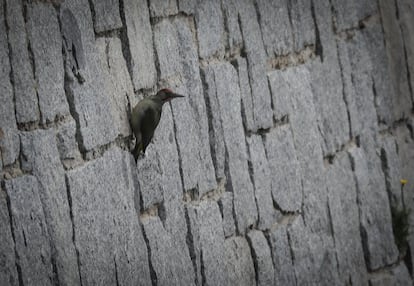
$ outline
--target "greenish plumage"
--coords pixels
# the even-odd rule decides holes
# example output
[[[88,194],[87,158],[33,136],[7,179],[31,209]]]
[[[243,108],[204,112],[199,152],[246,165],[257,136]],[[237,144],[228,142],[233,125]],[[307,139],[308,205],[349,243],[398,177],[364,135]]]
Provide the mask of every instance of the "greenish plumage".
[[[174,93],[168,89],[162,89],[156,94],[143,99],[133,108],[131,116],[131,126],[136,139],[136,144],[134,149],[132,152],[136,162],[141,151],[144,153],[148,145],[153,137],[155,130],[159,123],[161,116],[162,108],[163,104],[169,101],[174,98],[184,96]]]

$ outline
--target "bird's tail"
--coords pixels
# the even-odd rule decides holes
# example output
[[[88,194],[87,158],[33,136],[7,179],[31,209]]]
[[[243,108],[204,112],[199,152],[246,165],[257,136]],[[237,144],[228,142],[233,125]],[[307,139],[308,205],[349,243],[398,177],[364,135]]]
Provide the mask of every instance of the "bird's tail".
[[[142,142],[137,142],[132,152],[132,153],[134,157],[136,163],[138,159],[138,158],[143,146],[142,147]]]

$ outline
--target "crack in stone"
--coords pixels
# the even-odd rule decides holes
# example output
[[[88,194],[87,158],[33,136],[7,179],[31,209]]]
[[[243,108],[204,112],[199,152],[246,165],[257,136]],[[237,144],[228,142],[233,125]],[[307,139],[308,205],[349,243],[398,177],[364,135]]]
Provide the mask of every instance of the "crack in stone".
[[[79,279],[80,281],[80,285],[83,285],[82,281],[81,268],[80,253],[78,248],[76,244],[76,240],[75,227],[73,210],[72,205],[72,197],[70,189],[69,179],[67,175],[65,175],[65,183],[67,195],[69,210],[70,218],[72,226],[72,240],[76,254],[78,270]]]
[[[323,48],[320,37],[320,33],[319,28],[317,22],[315,9],[314,2],[316,0],[311,0],[311,14],[314,22],[315,32],[315,54],[320,57],[322,63],[324,58],[323,55]]]
[[[18,276],[19,286],[24,286],[22,271],[20,264],[20,257],[17,251],[15,235],[15,231],[11,206],[10,198],[7,192],[8,191],[5,191],[6,197],[6,201],[8,210],[10,226],[13,241],[14,245],[15,259],[15,264]],[[5,183],[3,180],[1,183],[1,188],[5,190]]]
[[[141,223],[141,228],[143,235],[143,236],[147,249],[148,260],[150,273],[151,281],[153,286],[157,286],[157,275],[155,271],[154,267],[151,260],[151,249],[149,241],[145,232],[145,230],[142,224]]]

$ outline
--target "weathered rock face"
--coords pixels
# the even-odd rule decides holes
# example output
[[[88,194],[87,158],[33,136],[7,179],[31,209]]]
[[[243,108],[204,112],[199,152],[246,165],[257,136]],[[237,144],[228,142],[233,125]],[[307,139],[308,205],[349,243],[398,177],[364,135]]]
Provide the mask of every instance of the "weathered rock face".
[[[409,237],[396,237],[395,212],[414,207],[414,4],[408,0],[330,0],[214,0],[210,1],[192,0],[0,0],[0,285],[9,285],[412,285],[414,246],[414,211],[408,214]],[[186,96],[164,105],[160,123],[146,152],[136,163],[130,153],[134,140],[129,123],[131,110],[139,100],[166,86]]]

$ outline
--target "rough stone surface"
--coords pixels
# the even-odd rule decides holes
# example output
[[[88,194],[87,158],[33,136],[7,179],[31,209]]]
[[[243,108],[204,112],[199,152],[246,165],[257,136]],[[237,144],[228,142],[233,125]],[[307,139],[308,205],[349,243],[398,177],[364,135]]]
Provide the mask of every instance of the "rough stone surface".
[[[404,49],[404,40],[402,36],[402,33],[398,19],[395,16],[397,12],[396,1],[390,1],[380,0],[379,4],[381,15],[382,23],[387,51],[388,60],[390,64],[390,73],[391,81],[394,86],[395,95],[393,97],[395,119],[397,120],[406,116],[409,114],[412,107],[412,96],[410,96],[408,73],[406,59],[406,49]]]
[[[404,45],[406,56],[407,69],[409,73],[410,86],[411,92],[411,96],[414,103],[414,93],[413,89],[414,85],[414,37],[411,29],[414,25],[414,5],[412,1],[406,0],[400,0],[396,1],[399,14],[400,24],[401,29],[404,42]]]
[[[166,0],[0,0],[0,285],[281,285],[411,285],[414,250],[414,211],[409,216],[408,249],[396,250],[390,207],[408,208],[414,204],[414,118],[412,113],[414,77],[414,7],[411,0],[380,1],[372,0],[280,0]],[[186,96],[164,104],[161,119],[147,150],[135,162],[129,150],[136,143],[130,127],[131,109],[143,98],[153,95],[161,88],[169,88]]]
[[[292,253],[290,248],[290,244],[287,232],[287,228],[286,225],[280,225],[270,231],[267,238],[269,242],[270,250],[271,250],[274,269],[274,283],[277,285],[296,285],[295,268],[294,270]]]
[[[229,285],[229,273],[224,270],[227,264],[226,259],[225,243],[221,217],[218,205],[214,202],[204,201],[198,206],[191,206],[187,208],[187,212],[189,224],[191,246],[193,250],[191,251],[193,261],[195,261],[195,270],[197,274],[196,285]]]
[[[131,132],[128,117],[129,108],[134,108],[130,104],[134,95],[132,85],[129,79],[122,53],[121,41],[117,38],[112,38],[108,39],[102,38],[96,39],[96,45],[100,58],[102,75],[104,76],[104,90],[108,94],[110,106],[110,115],[113,119],[114,128],[118,136],[128,136]]]
[[[199,142],[199,155],[200,165],[198,186],[200,195],[201,195],[215,188],[216,187],[215,172],[212,159],[208,131],[209,133],[208,119],[206,105],[204,97],[202,84],[198,62],[197,47],[191,31],[191,23],[177,19],[175,23],[177,31],[179,43],[179,49],[181,60],[183,76],[188,94],[188,98],[196,125],[195,127]]]
[[[247,235],[247,237],[252,253],[253,260],[255,265],[256,273],[256,283],[258,286],[275,285],[274,282],[275,277],[271,251],[268,243],[264,235],[261,231],[257,231],[253,230],[255,231],[250,231]]]
[[[221,8],[221,1],[217,0],[212,0],[210,1],[197,1],[197,6],[195,13],[195,20],[199,42],[199,54],[200,58],[208,58],[214,55],[222,54],[224,51],[224,33],[223,16]]]
[[[244,46],[246,54],[248,66],[249,81],[251,89],[253,117],[255,126],[253,130],[262,129],[266,129],[272,126],[273,120],[272,120],[271,97],[267,80],[265,75],[266,71],[266,56],[260,31],[260,27],[257,21],[257,16],[254,5],[249,1],[244,1],[251,4],[244,5],[240,13],[240,20]],[[273,14],[273,19],[275,19]]]
[[[343,76],[344,72],[340,68],[338,59],[337,44],[333,29],[331,25],[332,21],[332,15],[329,1],[314,1],[315,21],[319,34],[319,39],[320,43],[316,47],[316,53],[320,55],[320,59],[315,59],[309,66],[313,96],[318,119],[318,128],[323,140],[322,148],[325,155],[334,153],[341,148],[349,139],[349,122],[346,103],[344,100],[343,85],[341,78],[341,70]]]
[[[62,52],[62,43],[58,20],[56,11],[52,5],[44,3],[33,3],[27,8],[28,26],[28,34],[32,51],[37,94],[39,101],[39,105],[42,123],[54,121],[55,117],[60,117],[69,114],[69,109],[64,90],[64,70]]]
[[[10,76],[11,68],[9,58],[9,48],[8,46],[4,13],[0,13],[0,65],[1,67],[0,72],[0,145],[2,160],[2,165],[8,165],[12,163],[16,160],[19,153],[19,148],[20,148],[15,115],[15,105],[13,101],[13,87],[10,80],[11,80]],[[0,11],[4,11],[4,1],[0,1]]]
[[[325,233],[328,228],[329,223],[327,213],[327,197],[323,172],[323,158],[320,139],[316,118],[316,111],[313,102],[313,96],[310,84],[310,74],[306,67],[300,66],[284,70],[283,81],[279,84],[289,86],[288,90],[290,94],[290,110],[289,119],[293,137],[293,144],[295,148],[298,161],[301,169],[303,201],[302,211],[304,211],[304,218],[306,225],[316,232]]]
[[[292,28],[293,40],[293,45],[296,52],[300,51],[306,47],[315,44],[315,34],[314,20],[312,17],[311,1],[301,0],[289,0],[288,4],[290,11],[290,19]]]
[[[255,126],[253,104],[253,100],[252,98],[247,66],[247,59],[239,57],[232,63],[236,68],[238,72],[239,82],[241,97],[241,103],[243,122],[245,130],[252,132],[257,131],[257,126]]]
[[[236,230],[235,225],[235,223],[233,215],[233,193],[231,192],[225,192],[221,197],[219,201],[218,202],[222,216],[223,228],[225,238],[235,235]]]
[[[177,30],[175,26],[167,20],[164,20],[154,27],[155,39],[155,43],[160,67],[161,79],[167,82],[172,81],[170,85],[178,93],[186,95],[187,97],[170,102],[174,120],[175,135],[180,156],[180,166],[185,190],[197,189],[200,196],[215,187],[214,176],[209,154],[205,147],[201,148],[200,136],[204,137],[205,142],[206,136],[201,133],[196,120],[195,110],[191,107],[189,97],[193,95],[188,93],[187,88],[183,81],[183,67],[180,62],[181,60],[179,52],[178,42],[175,36]],[[185,24],[181,22],[177,22],[177,26],[181,28],[181,36],[185,39],[184,30]],[[178,78],[179,82],[173,83],[173,78]],[[168,39],[169,45],[164,45],[165,39]]]
[[[229,285],[244,285],[246,286],[255,284],[255,271],[249,245],[244,237],[235,236],[230,238],[226,239],[224,243],[226,262],[226,271],[228,274],[229,279],[228,281]]]
[[[40,118],[38,103],[33,72],[34,68],[31,63],[26,30],[25,25],[25,20],[23,17],[23,7],[22,0],[5,0],[6,14],[6,18],[8,30],[9,53],[12,70],[11,76],[13,83],[15,103],[15,109],[16,119],[18,123],[34,122],[39,120]]]
[[[155,84],[156,76],[156,72],[154,60],[153,40],[149,16],[149,11],[147,5],[147,1],[143,0],[123,0],[123,8],[125,16],[125,24],[127,32],[128,46],[128,52],[131,58],[127,58],[129,69],[135,89],[148,88]]]
[[[384,36],[382,32],[382,28],[378,19],[374,24],[368,26],[362,31],[363,35],[366,40],[366,44],[368,49],[372,64],[372,75],[374,94],[374,101],[377,113],[379,123],[385,124],[391,126],[394,120],[398,119],[398,116],[392,112],[394,109],[394,102],[395,90],[390,76],[390,66],[387,57],[386,48],[384,42]]]
[[[255,199],[258,211],[258,225],[259,229],[269,229],[274,221],[276,216],[275,210],[273,206],[272,197],[272,175],[266,156],[265,148],[261,136],[257,135],[252,135],[251,137],[247,137],[246,139],[248,146],[250,158],[249,159],[249,166],[251,170],[252,181],[254,186]]]
[[[90,11],[88,10],[89,4],[86,0],[81,1],[65,1],[62,5],[60,18],[62,25],[62,32],[65,39],[65,90],[67,94],[72,114],[77,122],[81,141],[80,147],[82,151],[88,151],[97,147],[108,143],[115,139],[117,134],[111,110],[110,101],[110,96],[106,89],[105,76],[101,71],[101,61],[97,54],[98,52],[95,42],[95,37],[92,25],[92,17]]]
[[[330,237],[316,235],[309,231],[309,227],[305,226],[302,217],[297,217],[288,228],[288,239],[291,250],[296,280],[296,285],[304,285],[313,284],[317,285],[321,284],[330,285],[339,285],[340,283],[337,270],[335,253],[332,251],[333,243]]]
[[[71,204],[71,210],[74,232],[74,243],[79,254],[80,272],[82,283],[89,284],[103,283],[109,285],[115,285],[117,279],[120,284],[146,285],[150,284],[150,274],[148,264],[147,248],[142,234],[137,215],[139,208],[134,190],[137,184],[136,178],[132,171],[132,157],[127,153],[114,149],[106,153],[103,157],[67,173],[68,194]],[[95,174],[100,174],[98,178]]]
[[[7,285],[15,286],[19,285],[18,274],[16,266],[15,247],[11,226],[12,226],[10,219],[9,209],[7,203],[7,196],[6,191],[1,188],[0,191],[0,238],[2,242],[0,245],[0,280]]]
[[[150,0],[149,3],[150,13],[151,17],[161,17],[170,15],[177,14],[178,11],[177,4],[176,0],[166,0],[168,1],[162,0]]]
[[[23,158],[22,163],[23,170],[30,172],[34,175],[39,182],[39,186],[38,190],[44,212],[53,251],[56,270],[58,275],[59,281],[62,285],[71,285],[79,283],[79,273],[74,243],[72,240],[73,235],[72,224],[70,214],[70,202],[68,202],[64,171],[59,159],[59,154],[56,142],[55,133],[51,130],[39,130],[31,132],[24,132],[21,136],[21,142]]]
[[[9,199],[9,212],[15,244],[16,258],[16,265],[18,265],[19,279],[25,285],[53,285],[53,269],[51,257],[52,251],[49,242],[48,231],[41,201],[40,202],[37,180],[32,176],[27,175],[5,182],[5,190]]]
[[[93,5],[94,19],[94,28],[96,33],[108,31],[121,28],[122,27],[122,23],[119,11],[119,0],[92,0],[91,4]]]
[[[369,286],[389,286],[393,285],[397,286],[412,285],[413,282],[407,269],[407,268],[404,263],[400,263],[389,271],[382,273],[371,278],[370,278],[369,282],[370,282]]]
[[[347,154],[343,154],[341,157],[337,158],[329,168],[327,172],[327,184],[329,199],[329,207],[332,224],[332,228],[338,264],[339,279],[345,284],[349,281],[354,285],[367,285],[367,272],[364,259],[364,255],[360,236],[359,213],[357,205],[357,195],[356,186],[351,167],[350,159]]]
[[[366,43],[366,39],[358,31],[352,39],[344,43],[344,49],[340,48],[340,53],[342,50],[345,54],[341,56],[341,62],[343,58],[343,73],[350,72],[351,76],[345,80],[351,79],[351,83],[347,83],[347,88],[345,92],[345,96],[348,106],[350,117],[352,136],[356,136],[362,133],[376,131],[378,130],[378,117],[374,102],[374,95],[372,73],[373,69],[372,62],[369,56],[369,52]],[[352,84],[353,88],[348,86]],[[350,71],[346,69],[350,67]]]
[[[216,78],[213,67],[210,66],[202,70],[202,75],[204,83],[205,97],[207,112],[209,115],[209,136],[212,159],[214,164],[216,177],[217,179],[225,177],[225,148],[222,121],[219,111],[219,105],[217,95],[217,87],[215,82]]]
[[[301,167],[297,158],[291,129],[289,125],[284,125],[272,130],[265,137],[265,145],[271,182],[272,197],[277,206],[281,211],[288,212],[292,212],[300,210],[303,198],[301,180],[302,174]]]
[[[259,0],[257,3],[258,12],[260,16],[260,26],[263,36],[263,40],[267,55],[271,57],[275,55],[285,55],[289,53],[293,50],[293,36],[291,24],[289,17],[288,0],[276,1]],[[255,17],[248,21],[255,21]]]
[[[177,263],[170,263],[170,261],[179,259],[179,257],[186,254],[182,249],[176,248],[173,240],[165,230],[159,217],[155,216],[142,220],[143,227],[146,239],[148,242],[151,255],[152,268],[154,268],[157,285],[194,285],[194,276],[192,266],[189,264],[190,268],[186,269],[185,264]]]
[[[161,182],[162,177],[162,173],[160,164],[156,150],[154,145],[150,144],[146,150],[145,157],[138,160],[137,165],[137,174],[140,186],[139,190],[141,199],[141,206],[143,210],[147,209],[152,206],[163,202],[163,190]]]
[[[402,188],[400,180],[403,178],[401,172],[399,159],[397,149],[397,144],[395,138],[391,137],[386,137],[381,140],[381,152],[382,168],[385,176],[386,182],[386,187],[391,207],[402,208],[403,206],[403,199]]]
[[[80,159],[81,157],[78,144],[76,140],[76,122],[72,119],[60,126],[56,134],[56,142],[60,157],[66,167],[68,167],[72,164],[69,163]]]
[[[222,4],[223,12],[225,19],[225,28],[228,32],[226,36],[227,43],[230,54],[236,53],[242,47],[243,41],[241,32],[239,24],[239,9],[240,11],[242,1],[234,0],[222,0]]]
[[[403,186],[402,191],[402,198],[405,206],[409,206],[413,205],[414,199],[413,193],[408,191],[413,189],[414,183],[414,179],[412,170],[414,167],[414,145],[413,136],[411,131],[414,122],[411,119],[411,124],[403,125],[396,129],[396,137],[398,149],[398,153],[400,161],[401,178],[407,180],[407,184]],[[414,235],[411,233],[408,238],[408,242],[410,247],[410,251],[411,257],[414,257]],[[412,211],[409,220],[410,224],[412,225],[414,221],[414,215]],[[414,271],[414,265],[412,265],[410,271]]]
[[[382,266],[391,264],[396,261],[398,255],[398,251],[395,245],[391,224],[391,216],[389,204],[384,182],[385,182],[384,176],[382,172],[380,159],[376,152],[375,147],[368,137],[365,147],[368,152],[361,148],[354,148],[350,150],[350,154],[355,176],[357,187],[358,204],[360,215],[360,230],[364,249],[364,253],[367,258],[367,265],[370,270],[377,269]],[[369,204],[368,201],[375,202],[374,204]],[[389,223],[377,223],[380,221]]]
[[[187,14],[194,14],[194,12],[196,8],[197,2],[199,0],[177,0],[179,9],[179,11],[183,12]]]
[[[237,74],[233,66],[228,64],[218,64],[211,67],[213,69],[218,107],[218,108],[212,112],[219,113],[219,118],[223,132],[223,136],[226,155],[225,170],[227,181],[226,189],[233,192],[235,216],[238,233],[244,233],[246,228],[256,223],[257,217],[257,211],[254,196],[253,185],[250,179],[248,167],[247,149],[245,140],[241,115],[240,92],[237,82]],[[212,91],[210,99],[214,96]]]

